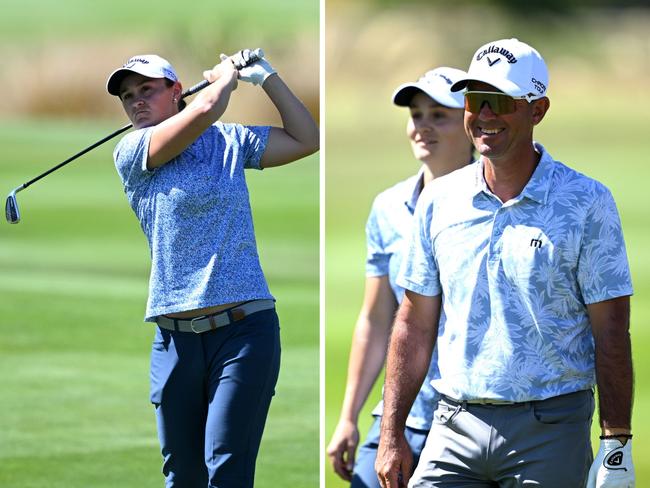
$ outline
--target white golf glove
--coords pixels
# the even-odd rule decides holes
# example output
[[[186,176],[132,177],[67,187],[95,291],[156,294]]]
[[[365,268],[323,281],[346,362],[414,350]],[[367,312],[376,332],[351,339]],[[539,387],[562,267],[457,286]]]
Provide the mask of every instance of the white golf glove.
[[[272,74],[276,73],[273,67],[263,58],[254,62],[249,65],[239,69],[239,79],[245,82],[251,83],[254,85],[262,85],[267,78]],[[250,62],[252,50],[248,49],[244,49],[231,56],[236,66],[239,65],[245,65]]]
[[[588,479],[587,488],[635,488],[635,474],[631,450],[631,439],[628,439],[624,446],[618,439],[602,439],[598,452],[590,469]]]

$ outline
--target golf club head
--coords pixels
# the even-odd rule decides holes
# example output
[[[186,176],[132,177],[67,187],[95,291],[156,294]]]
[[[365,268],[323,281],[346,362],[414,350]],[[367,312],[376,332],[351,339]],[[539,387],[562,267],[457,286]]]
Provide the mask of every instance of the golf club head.
[[[20,189],[15,189],[9,194],[7,198],[5,207],[6,219],[8,223],[15,224],[20,222],[20,214],[16,196],[17,191],[23,188],[18,188]]]

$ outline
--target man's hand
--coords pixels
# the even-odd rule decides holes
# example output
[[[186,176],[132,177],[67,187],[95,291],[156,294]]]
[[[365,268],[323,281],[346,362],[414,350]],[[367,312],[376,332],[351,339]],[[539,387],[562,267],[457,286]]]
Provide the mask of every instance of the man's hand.
[[[587,488],[634,488],[635,484],[635,474],[631,452],[631,438],[623,445],[618,439],[601,439],[600,448],[590,469],[588,479]]]
[[[406,488],[412,473],[413,463],[413,456],[410,447],[407,442],[403,431],[394,435],[382,431],[376,460],[375,467],[380,483],[383,488]]]
[[[351,481],[355,458],[355,452],[359,442],[359,433],[357,425],[351,421],[341,420],[338,425],[327,448],[327,453],[334,470],[338,476],[347,481]]]

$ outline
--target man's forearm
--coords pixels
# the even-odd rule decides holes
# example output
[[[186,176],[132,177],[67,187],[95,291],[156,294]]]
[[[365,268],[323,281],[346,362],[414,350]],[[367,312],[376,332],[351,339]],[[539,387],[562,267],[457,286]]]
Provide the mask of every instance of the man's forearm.
[[[426,376],[431,356],[433,339],[420,332],[410,330],[407,323],[396,321],[391,338],[387,360],[386,375],[384,391],[384,406],[382,424],[382,430],[403,432],[408,414]],[[431,343],[431,347],[426,346]]]
[[[600,424],[604,434],[628,433],[631,428],[631,417],[633,398],[633,372],[631,352],[631,343],[629,331],[629,297],[622,297],[588,306],[590,318],[594,335],[597,385],[599,397]]]
[[[629,334],[626,330],[610,334],[604,342],[596,348],[596,369],[599,398],[600,424],[604,434],[614,434],[631,430],[631,416],[633,397],[633,370],[631,356],[631,343]]]
[[[394,323],[388,352],[384,393],[384,406],[380,438],[375,466],[380,481],[383,488],[406,485],[411,475],[413,458],[404,434],[405,423],[409,411],[426,375],[437,335],[441,301],[441,296],[430,297],[407,291],[400,306]],[[401,474],[402,482],[398,481]]]

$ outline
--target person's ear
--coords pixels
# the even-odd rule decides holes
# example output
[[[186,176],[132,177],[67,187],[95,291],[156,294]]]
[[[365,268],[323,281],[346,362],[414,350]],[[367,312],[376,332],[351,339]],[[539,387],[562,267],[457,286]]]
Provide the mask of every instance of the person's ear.
[[[173,86],[173,97],[174,103],[178,103],[180,101],[182,93],[182,87],[181,83],[177,81]]]
[[[543,97],[543,98],[533,101],[532,114],[532,119],[533,125],[539,124],[543,119],[550,107],[550,101],[548,97]]]

